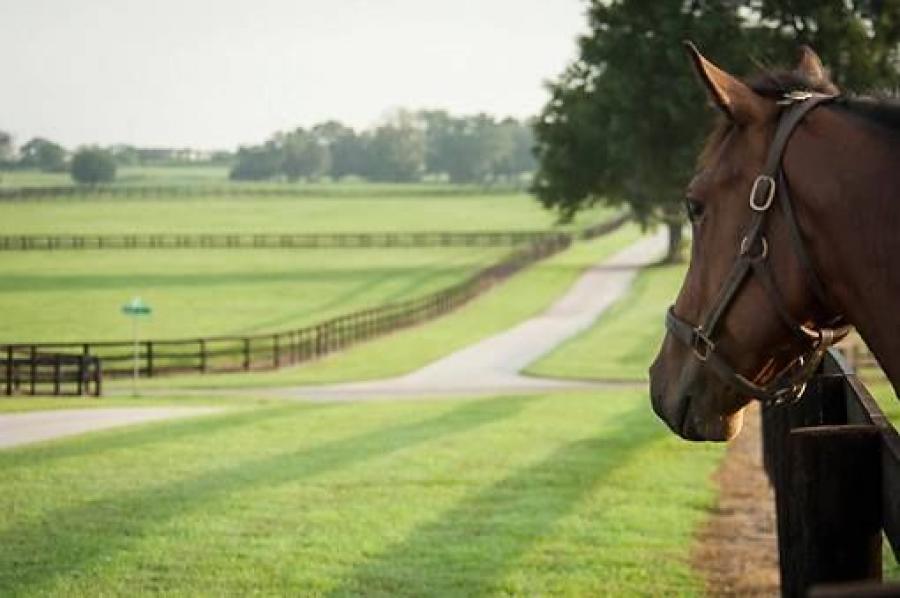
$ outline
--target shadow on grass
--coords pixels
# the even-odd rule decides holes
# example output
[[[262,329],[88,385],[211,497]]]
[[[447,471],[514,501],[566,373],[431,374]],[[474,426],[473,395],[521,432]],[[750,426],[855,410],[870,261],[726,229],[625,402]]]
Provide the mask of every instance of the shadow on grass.
[[[294,403],[216,415],[212,414],[199,417],[150,423],[134,428],[130,427],[99,431],[82,438],[66,438],[61,441],[33,446],[25,446],[0,452],[0,473],[18,467],[38,467],[54,460],[95,455],[101,453],[108,456],[111,451],[135,448],[172,441],[196,435],[208,435],[303,412],[335,406],[337,404],[317,403]]]
[[[556,522],[574,509],[577,504],[645,445],[666,435],[661,426],[647,425],[647,409],[641,404],[624,415],[615,428],[595,437],[565,444],[541,461],[523,469],[466,499],[434,521],[412,531],[407,540],[350,572],[350,579],[332,592],[332,596],[465,595],[478,596],[510,593],[504,586],[502,577],[533,544],[550,534]]]
[[[183,513],[206,508],[215,509],[215,502],[237,492],[291,483],[416,446],[442,437],[467,431],[512,417],[523,409],[531,398],[504,398],[470,402],[434,418],[397,424],[347,438],[336,440],[295,452],[242,462],[233,467],[203,472],[200,476],[95,500],[82,504],[43,513],[33,521],[11,526],[0,532],[0,588],[9,593],[25,592],[75,570],[88,571],[91,565],[127,548],[154,528]]]

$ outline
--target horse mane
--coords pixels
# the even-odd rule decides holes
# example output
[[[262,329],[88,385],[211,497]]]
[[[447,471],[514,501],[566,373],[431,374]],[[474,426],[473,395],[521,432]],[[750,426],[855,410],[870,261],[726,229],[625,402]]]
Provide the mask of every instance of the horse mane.
[[[858,95],[842,93],[830,105],[843,109],[855,115],[889,130],[900,133],[900,99],[893,93],[880,92],[870,95]],[[809,91],[821,93],[833,93],[824,83],[814,81],[792,70],[773,69],[760,72],[744,81],[757,94],[775,100],[780,100],[787,94],[797,91]],[[722,143],[733,128],[733,123],[724,116],[719,116],[712,132],[707,139],[699,159],[699,164],[703,166],[709,163],[716,148]]]

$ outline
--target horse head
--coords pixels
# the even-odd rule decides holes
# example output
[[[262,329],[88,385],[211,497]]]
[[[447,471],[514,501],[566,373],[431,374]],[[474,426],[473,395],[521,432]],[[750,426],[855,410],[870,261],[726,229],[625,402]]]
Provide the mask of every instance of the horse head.
[[[793,93],[773,96],[763,86],[738,80],[703,57],[693,45],[687,44],[690,60],[711,101],[723,115],[699,158],[697,170],[685,193],[685,205],[692,229],[691,256],[685,279],[667,319],[667,333],[649,375],[653,408],[675,433],[689,440],[728,440],[740,431],[744,409],[752,399],[775,400],[801,392],[806,363],[821,355],[837,334],[830,327],[833,315],[819,292],[791,208],[786,184],[796,173],[783,173],[781,158],[792,131],[816,104],[833,98],[838,92],[813,50],[803,47],[799,64],[790,75],[795,82]]]

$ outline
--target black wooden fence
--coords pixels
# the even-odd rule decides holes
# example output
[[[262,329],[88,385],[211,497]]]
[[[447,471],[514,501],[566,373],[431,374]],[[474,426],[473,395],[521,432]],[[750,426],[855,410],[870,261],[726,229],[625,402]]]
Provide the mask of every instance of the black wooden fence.
[[[4,346],[0,358],[0,378],[6,395],[20,394],[41,395],[89,395],[99,396],[102,391],[102,372],[100,359],[92,355],[86,350],[79,354],[65,353],[50,353],[32,345],[26,347]]]
[[[127,249],[196,249],[200,248],[221,249],[243,248],[278,249],[353,248],[490,247],[514,247],[529,243],[557,243],[568,237],[568,233],[551,231],[433,231],[403,232],[254,234],[250,233],[168,234],[40,234],[0,236],[0,251],[104,249],[118,250]],[[585,228],[578,232],[579,238],[590,239],[607,234],[625,223],[630,216],[624,213],[610,219]]]
[[[199,234],[136,234],[92,235],[74,234],[10,235],[0,236],[0,251],[104,249],[213,249],[250,248],[273,249],[358,248],[483,247],[498,247],[515,246],[530,243],[558,241],[566,233],[543,231],[494,231],[472,232],[433,231],[426,232],[334,233],[310,234],[227,234],[221,233]],[[611,223],[606,222],[585,230],[585,234],[602,227],[609,227]]]
[[[806,596],[810,591],[821,596],[856,595],[900,595],[900,587],[880,585],[882,570],[882,531],[896,554],[900,548],[900,437],[867,390],[836,351],[832,351],[809,386],[802,400],[794,404],[766,408],[763,412],[763,441],[765,467],[775,490],[782,589],[783,596]]]
[[[355,312],[307,327],[276,333],[174,340],[148,340],[140,342],[137,350],[140,375],[146,377],[193,372],[216,372],[272,369],[317,358],[355,343],[423,322],[452,310],[469,300],[490,286],[538,260],[559,252],[572,242],[568,235],[550,235],[515,251],[505,259],[484,269],[461,283],[426,296]],[[18,361],[9,367],[10,355],[55,355],[74,360],[80,358],[101,360],[103,376],[122,377],[133,374],[134,344],[128,341],[101,342],[0,344],[0,360],[6,359],[6,371],[17,371],[15,380],[23,380],[22,375],[35,370],[21,367]],[[7,378],[7,393],[24,388],[37,388],[37,382],[13,383]]]
[[[244,197],[251,196],[255,198],[304,197],[406,197],[426,195],[431,196],[439,195],[456,196],[468,194],[498,194],[519,191],[519,187],[509,185],[460,187],[456,186],[429,186],[422,188],[415,186],[388,186],[384,188],[361,187],[357,189],[339,186],[332,188],[325,186],[308,187],[301,185],[287,185],[251,183],[233,183],[226,185],[207,185],[197,184],[175,185],[72,185],[21,187],[0,187],[0,201],[17,201],[38,199],[111,197],[129,199],[157,198],[224,197]]]

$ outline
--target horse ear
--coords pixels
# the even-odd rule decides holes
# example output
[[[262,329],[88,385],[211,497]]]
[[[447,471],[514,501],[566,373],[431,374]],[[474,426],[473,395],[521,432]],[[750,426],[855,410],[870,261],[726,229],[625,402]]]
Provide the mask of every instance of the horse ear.
[[[839,90],[835,84],[831,81],[827,70],[823,65],[819,57],[811,47],[804,45],[799,49],[799,60],[795,72],[807,79],[817,87],[828,93],[838,94]]]
[[[713,104],[723,112],[731,120],[743,124],[763,119],[765,115],[764,100],[738,79],[718,67],[703,56],[692,42],[685,40],[684,45],[694,68],[701,81],[704,85]]]

